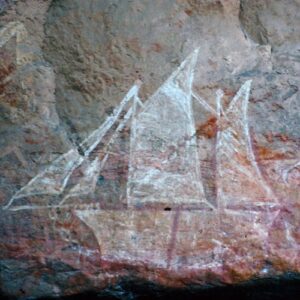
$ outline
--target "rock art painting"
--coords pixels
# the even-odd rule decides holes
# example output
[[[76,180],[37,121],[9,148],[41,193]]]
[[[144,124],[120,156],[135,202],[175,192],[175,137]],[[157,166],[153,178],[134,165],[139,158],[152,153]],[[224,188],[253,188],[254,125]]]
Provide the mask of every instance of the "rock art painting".
[[[0,69],[0,130],[0,239],[0,280],[4,280],[4,293],[18,297],[63,296],[86,290],[100,291],[125,279],[137,278],[168,287],[184,287],[195,285],[234,284],[250,280],[300,272],[300,189],[299,96],[296,70],[284,71],[282,59],[285,48],[274,40],[259,41],[265,33],[253,37],[248,18],[241,9],[250,5],[247,1],[214,1],[208,6],[196,1],[167,1],[161,5],[161,18],[172,12],[170,19],[177,18],[177,23],[157,29],[152,19],[146,21],[152,24],[145,39],[140,38],[144,29],[130,31],[130,18],[126,18],[126,27],[109,20],[109,14],[120,16],[119,4],[83,4],[79,11],[76,2],[45,1],[36,8],[34,21],[46,27],[34,37],[32,25],[14,15],[4,20],[0,29],[0,56],[4,58]],[[211,24],[210,13],[228,17],[228,31],[219,28],[223,35],[233,31],[234,35],[210,41],[205,30],[194,40],[189,33]],[[144,10],[151,14],[150,1],[133,2],[132,11],[136,14]],[[38,270],[23,276],[22,282],[7,279],[11,273],[21,269]],[[99,29],[94,23],[94,18],[103,20],[106,36],[97,44]],[[181,42],[181,33],[167,40],[173,25],[189,37]],[[61,26],[71,33],[68,52],[62,45],[68,34],[60,34]],[[89,34],[84,26],[77,26],[77,21],[91,24]],[[23,7],[10,2],[6,7],[19,10]],[[206,11],[201,22],[193,17]],[[245,31],[235,29],[241,21]],[[181,45],[177,50],[176,42],[178,38]],[[99,69],[89,68],[99,64]],[[44,18],[36,17],[43,12]]]
[[[172,255],[178,242],[185,243],[184,237],[177,233],[178,221],[199,218],[199,227],[203,226],[206,219],[212,219],[203,227],[203,237],[194,236],[192,243],[200,243],[207,232],[215,231],[215,236],[211,235],[212,246],[209,251],[214,252],[220,245],[217,220],[226,215],[247,220],[252,226],[252,234],[262,241],[268,236],[268,227],[279,212],[280,206],[276,197],[263,178],[253,152],[247,117],[247,108],[250,92],[251,80],[245,82],[231,101],[229,107],[225,110],[222,104],[222,91],[216,91],[216,108],[209,108],[217,115],[216,174],[215,182],[217,189],[216,207],[206,199],[200,173],[201,165],[198,154],[195,124],[192,107],[193,97],[193,77],[199,50],[193,52],[152,96],[143,104],[138,95],[139,83],[135,84],[129,91],[110,117],[84,140],[77,149],[72,149],[59,157],[15,194],[4,208],[10,210],[25,210],[47,208],[74,207],[76,215],[92,229],[102,250],[102,259],[116,261],[124,260],[134,263],[152,264],[167,268],[177,267]],[[99,205],[91,207],[88,200],[77,208],[76,197],[94,194],[97,181],[110,155],[110,146],[131,119],[131,124],[126,207],[121,210],[102,210]],[[61,196],[61,201],[54,205],[43,203],[39,205],[23,204],[18,206],[18,199],[32,196],[49,194]],[[76,177],[77,181],[67,190],[71,175],[79,168],[83,169],[81,175]],[[93,156],[93,150],[102,145],[103,151]],[[214,263],[215,259],[205,258],[205,264]],[[101,143],[113,128],[107,143]],[[151,220],[151,226],[147,223],[143,225],[143,219]],[[205,102],[203,110],[210,106]],[[198,260],[197,265],[202,266]]]

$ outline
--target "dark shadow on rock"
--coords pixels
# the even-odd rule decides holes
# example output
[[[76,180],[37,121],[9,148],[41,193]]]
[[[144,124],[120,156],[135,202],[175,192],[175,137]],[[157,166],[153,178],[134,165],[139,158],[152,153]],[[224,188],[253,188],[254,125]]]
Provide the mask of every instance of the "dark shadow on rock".
[[[238,285],[232,285],[214,287],[210,286],[205,287],[193,286],[183,289],[177,289],[167,288],[139,280],[123,280],[116,285],[108,288],[100,292],[89,292],[65,297],[41,298],[37,298],[27,297],[22,299],[52,300],[56,299],[69,300],[151,300],[155,299],[162,300],[166,299],[171,300],[222,300],[226,299],[235,300],[294,300],[299,299],[300,293],[300,276],[292,273],[288,273],[283,276],[266,279],[259,279],[246,283]],[[6,297],[0,294],[0,299],[7,300],[13,300],[17,298]]]

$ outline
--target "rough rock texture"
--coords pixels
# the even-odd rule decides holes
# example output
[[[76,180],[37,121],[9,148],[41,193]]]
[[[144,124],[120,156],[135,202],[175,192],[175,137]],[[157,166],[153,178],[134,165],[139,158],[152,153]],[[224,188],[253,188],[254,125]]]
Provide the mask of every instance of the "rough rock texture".
[[[240,283],[259,278],[268,278],[300,272],[300,76],[300,2],[296,0],[155,0],[84,0],[28,0],[20,1],[0,0],[0,289],[4,294],[19,297],[61,296],[87,291],[100,291],[123,280],[139,279],[166,287],[201,287]],[[101,124],[116,114],[118,119],[100,142]],[[125,105],[124,114],[115,110],[130,89],[135,101]],[[133,102],[137,109],[126,125],[122,124]],[[193,191],[200,183],[199,195]],[[225,95],[215,94],[220,88]],[[221,109],[216,103],[219,96]],[[199,48],[198,57],[193,51]],[[179,67],[184,60],[187,65]],[[233,99],[240,89],[239,97]]]

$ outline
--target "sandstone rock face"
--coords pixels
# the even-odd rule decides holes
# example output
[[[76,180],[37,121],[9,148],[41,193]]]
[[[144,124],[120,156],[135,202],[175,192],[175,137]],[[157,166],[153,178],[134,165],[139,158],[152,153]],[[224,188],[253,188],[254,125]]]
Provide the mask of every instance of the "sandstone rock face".
[[[19,297],[63,296],[86,291],[101,291],[124,280],[138,279],[168,287],[180,287],[234,284],[260,278],[270,278],[292,272],[300,273],[300,78],[299,1],[201,0],[124,0],[0,1],[0,207],[0,284],[3,294]]]

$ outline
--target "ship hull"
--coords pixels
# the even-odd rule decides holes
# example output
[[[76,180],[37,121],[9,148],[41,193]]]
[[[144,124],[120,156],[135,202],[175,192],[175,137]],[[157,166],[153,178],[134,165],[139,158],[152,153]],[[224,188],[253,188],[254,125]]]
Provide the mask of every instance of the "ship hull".
[[[259,211],[233,210],[224,210],[223,212],[199,210],[166,211],[152,210],[77,210],[76,214],[93,232],[98,242],[102,261],[125,263],[132,265],[146,265],[154,267],[175,269],[182,268],[186,269],[217,268],[222,267],[223,261],[229,257],[235,260],[239,260],[239,254],[231,252],[238,246],[237,240],[258,252],[264,257],[267,253],[267,241],[270,227],[279,212],[275,210],[264,209]],[[235,245],[231,244],[234,239]]]

